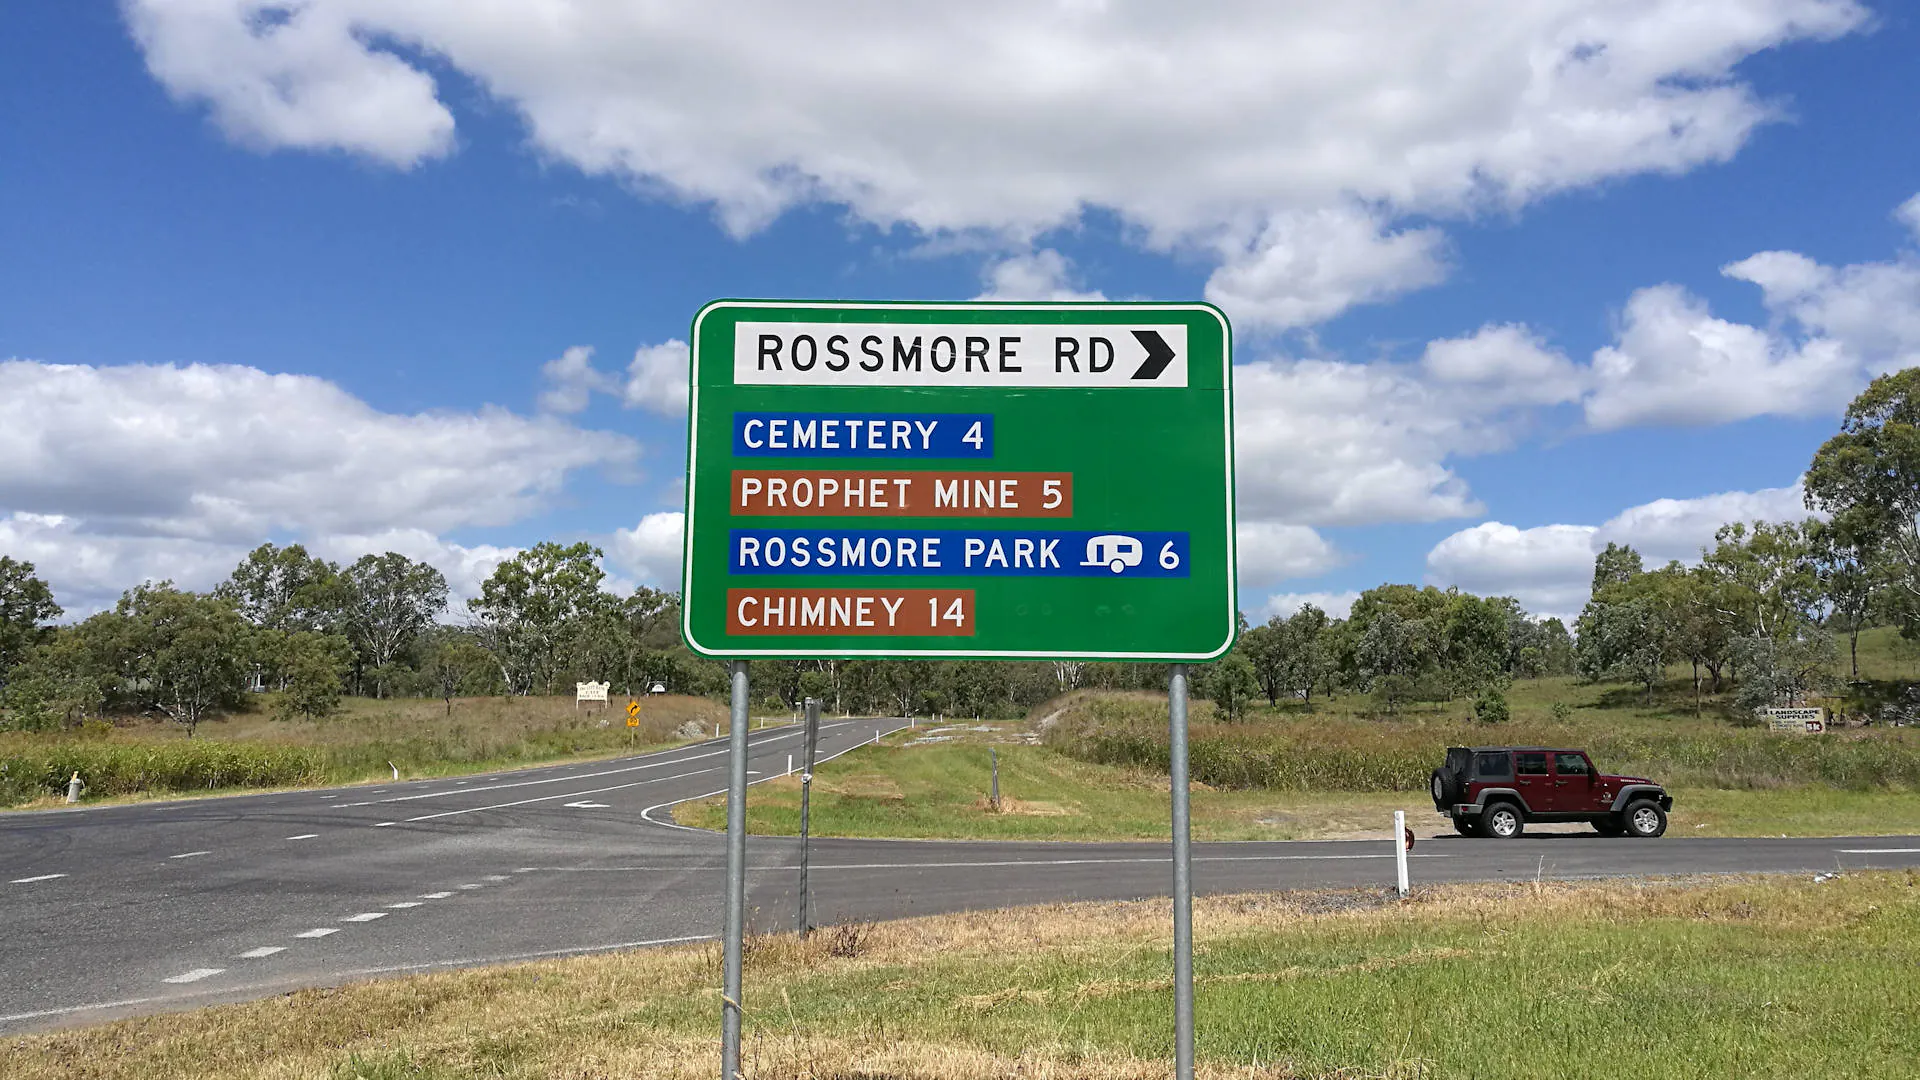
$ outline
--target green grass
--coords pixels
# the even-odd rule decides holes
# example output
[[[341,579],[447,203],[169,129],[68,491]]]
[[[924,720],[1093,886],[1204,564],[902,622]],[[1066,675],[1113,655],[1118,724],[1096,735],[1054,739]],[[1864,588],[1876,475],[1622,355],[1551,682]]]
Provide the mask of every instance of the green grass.
[[[1195,917],[1197,1046],[1202,1075],[1211,1078],[1526,1078],[1913,1077],[1920,1050],[1920,878],[1912,873],[1852,873],[1818,885],[1805,877],[1658,883],[1599,882],[1429,887],[1404,904],[1365,891],[1200,898]],[[751,1080],[957,1080],[1021,1075],[1066,1080],[1143,1080],[1166,1075],[1171,1049],[1168,919],[1165,902],[1073,905],[960,915],[749,941],[743,1064]],[[365,1080],[645,1076],[653,1080],[711,1077],[717,1061],[719,952],[712,944],[390,980],[0,1042],[0,1074],[138,1080],[191,1076]]]
[[[989,741],[1002,734],[965,733],[968,741],[908,746],[912,734],[904,733],[823,764],[817,771],[811,798],[809,831],[815,836],[1027,840],[1163,839],[1170,835],[1168,783],[1165,776],[1135,767],[1097,765],[1071,758],[1043,746],[998,744],[1002,810],[991,809]],[[1920,792],[1905,790],[1845,790],[1805,785],[1764,789],[1676,788],[1670,836],[1884,835],[1920,833]],[[1403,810],[1421,836],[1450,831],[1423,792],[1256,790],[1215,790],[1201,787],[1192,794],[1193,835],[1206,840],[1339,839],[1389,835],[1392,811]],[[748,802],[748,831],[761,835],[798,835],[800,788],[797,778],[779,778],[752,786]],[[674,818],[684,824],[717,830],[725,828],[725,798],[715,797],[678,807]],[[1585,826],[1565,825],[1539,829],[1585,831]]]
[[[0,733],[0,808],[58,805],[74,772],[87,784],[86,801],[269,789],[390,778],[394,767],[407,777],[447,775],[559,760],[609,755],[673,743],[674,729],[692,719],[707,731],[724,710],[706,699],[666,696],[645,700],[639,729],[626,729],[620,702],[610,708],[578,709],[569,698],[489,698],[457,700],[450,711],[441,701],[413,699],[348,699],[339,715],[320,720],[273,720],[266,708],[202,723],[195,737],[166,722],[136,721],[112,729],[96,723],[83,732],[59,734]]]

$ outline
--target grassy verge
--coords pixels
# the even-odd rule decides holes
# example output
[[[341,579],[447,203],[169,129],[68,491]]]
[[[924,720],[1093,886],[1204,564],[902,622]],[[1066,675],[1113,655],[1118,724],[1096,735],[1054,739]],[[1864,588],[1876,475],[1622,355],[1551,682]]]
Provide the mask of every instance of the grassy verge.
[[[322,720],[277,721],[262,713],[245,713],[203,723],[193,739],[171,724],[145,722],[84,734],[0,734],[0,807],[29,808],[59,804],[73,772],[82,774],[89,802],[306,786],[389,778],[396,767],[407,777],[446,775],[583,757],[603,756],[670,744],[681,725],[693,722],[704,732],[725,715],[723,707],[701,698],[664,696],[644,700],[640,728],[626,728],[622,702],[586,711],[558,698],[458,699],[449,710],[441,701],[349,699],[341,714]]]
[[[998,744],[1002,804],[999,813],[990,807],[990,748],[979,741],[907,746],[905,733],[820,766],[812,795],[810,830],[814,835],[916,838],[1077,840],[1159,839],[1170,835],[1167,778],[1141,768],[1090,764],[1039,746]],[[1734,836],[1920,834],[1920,791],[1846,791],[1804,786],[1759,790],[1678,787],[1669,835]],[[1423,792],[1217,790],[1201,787],[1192,796],[1195,838],[1214,840],[1339,839],[1389,835],[1392,811],[1403,809],[1419,833],[1445,829]],[[797,835],[800,791],[797,778],[781,778],[753,786],[748,805],[748,829],[761,835]],[[713,798],[679,807],[675,820],[698,827],[725,828],[724,798]],[[988,739],[989,733],[967,732],[961,738]],[[1585,826],[1549,826],[1544,829],[1582,830]]]
[[[1910,874],[1853,874],[1823,883],[1781,879],[1434,887],[1401,904],[1358,892],[1203,899],[1196,904],[1198,1053],[1207,1078],[1909,1076],[1920,1048],[1920,878]],[[1170,1049],[1169,930],[1164,902],[1023,909],[822,931],[806,942],[787,936],[755,939],[748,953],[745,1071],[752,1080],[823,1077],[922,1080],[1028,1076],[1067,1080],[1128,1080],[1165,1075]],[[194,1075],[351,1080],[645,1076],[665,1080],[711,1076],[717,1056],[719,949],[708,945],[407,978],[0,1042],[0,1074],[146,1080]]]

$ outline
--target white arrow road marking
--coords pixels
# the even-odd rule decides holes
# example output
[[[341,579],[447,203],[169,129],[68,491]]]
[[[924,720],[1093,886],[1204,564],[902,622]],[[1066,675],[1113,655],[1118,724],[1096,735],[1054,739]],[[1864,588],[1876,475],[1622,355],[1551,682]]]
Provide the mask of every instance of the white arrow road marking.
[[[610,808],[609,804],[599,803],[583,800],[564,804],[562,805],[569,808],[580,808],[584,809],[603,808]]]
[[[365,912],[346,917],[341,921],[353,923],[363,923],[370,922],[387,916],[388,912]]]
[[[239,954],[239,958],[250,959],[264,958],[286,950],[283,946],[265,946],[255,948]]]
[[[39,882],[63,878],[69,876],[65,873],[54,873],[42,875],[26,877],[11,880],[8,884],[23,884]]]
[[[338,932],[338,928],[316,928],[293,935],[297,938],[304,939],[315,939],[324,937]]]
[[[226,969],[199,968],[162,980],[170,984],[183,984],[195,982],[221,973]]]

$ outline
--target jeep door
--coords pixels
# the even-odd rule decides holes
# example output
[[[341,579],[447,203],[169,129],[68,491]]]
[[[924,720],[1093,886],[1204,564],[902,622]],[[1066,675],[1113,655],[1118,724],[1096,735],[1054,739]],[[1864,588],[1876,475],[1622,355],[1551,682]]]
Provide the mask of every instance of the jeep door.
[[[1584,753],[1577,751],[1556,751],[1551,755],[1553,768],[1552,793],[1552,811],[1560,813],[1591,813],[1602,809],[1597,803],[1597,790],[1594,783],[1595,771]]]
[[[1514,784],[1530,812],[1548,812],[1552,810],[1553,790],[1553,779],[1548,762],[1549,754],[1544,751],[1517,751],[1513,754],[1515,773]]]

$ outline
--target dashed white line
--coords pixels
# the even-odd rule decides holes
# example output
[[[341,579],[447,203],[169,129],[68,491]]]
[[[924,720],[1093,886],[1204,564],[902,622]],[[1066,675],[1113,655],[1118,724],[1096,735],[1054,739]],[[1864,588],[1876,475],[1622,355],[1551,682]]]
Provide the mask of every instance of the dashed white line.
[[[1840,853],[1861,854],[1911,854],[1920,853],[1920,848],[1878,848],[1876,849],[1837,849]]]
[[[384,905],[390,909],[407,909],[422,906],[421,901],[403,901]]]
[[[346,917],[341,921],[352,923],[361,923],[370,922],[387,916],[387,912],[365,912]]]
[[[467,883],[458,886],[459,889],[464,890],[471,890],[483,888],[485,885],[478,883]]]
[[[530,873],[537,872],[539,868],[535,867],[522,867],[515,869],[514,873],[519,874]]]
[[[169,856],[169,859],[183,859],[200,856],[211,853],[209,850],[198,850]]]
[[[297,841],[317,838],[318,834],[308,833],[287,837],[287,841]]]
[[[284,946],[262,946],[238,954],[238,958],[247,959],[254,959],[263,958],[286,950]]]
[[[511,880],[510,876],[506,875],[486,875],[482,880],[490,882],[503,882]]]
[[[317,928],[295,934],[294,937],[302,939],[315,939],[324,937],[338,932],[338,928]]]
[[[63,878],[69,875],[65,873],[55,873],[26,877],[11,880],[8,884],[22,884],[33,883]]]
[[[170,984],[183,984],[196,982],[209,977],[223,973],[225,969],[199,968],[161,980]]]
[[[430,900],[444,899],[455,895],[450,891],[441,891],[427,894],[421,894],[421,899]]]

